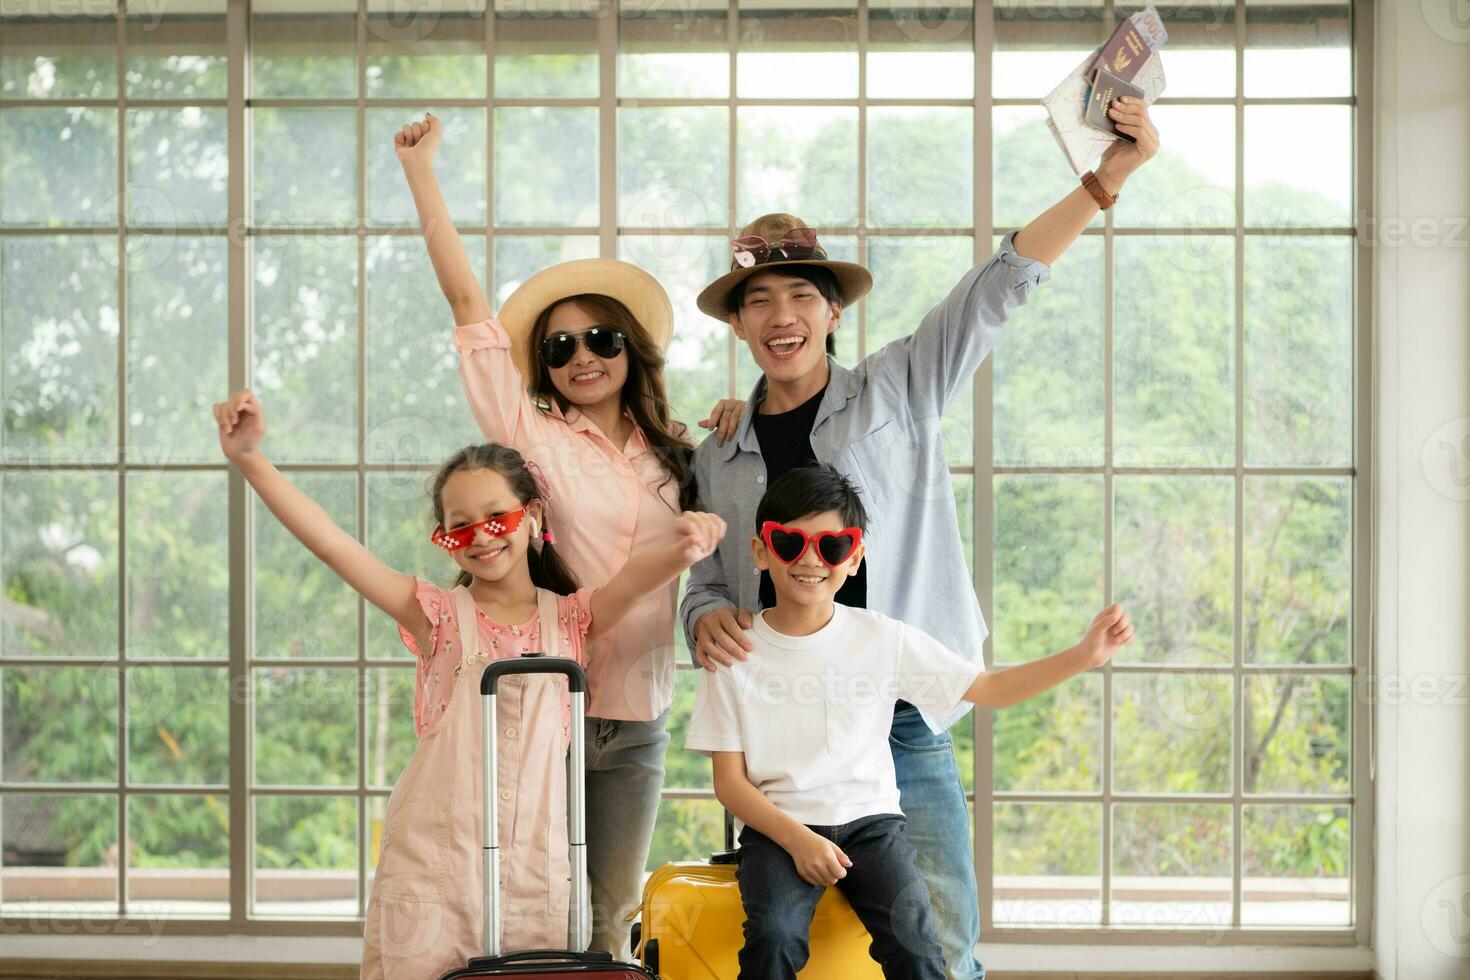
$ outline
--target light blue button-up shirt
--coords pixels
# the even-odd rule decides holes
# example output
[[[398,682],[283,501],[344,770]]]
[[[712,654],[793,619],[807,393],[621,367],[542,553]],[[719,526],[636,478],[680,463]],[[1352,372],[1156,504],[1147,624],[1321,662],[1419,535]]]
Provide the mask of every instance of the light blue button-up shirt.
[[[818,461],[834,466],[858,486],[870,520],[865,534],[868,608],[921,628],[961,655],[979,661],[988,631],[967,570],[942,436],[942,419],[952,400],[988,354],[1013,310],[1025,303],[1032,288],[1050,279],[1048,265],[1016,254],[1011,231],[994,255],[967,273],[911,334],[882,347],[849,371],[829,356],[830,377],[809,438]],[[766,488],[766,469],[752,421],[766,394],[764,376],[753,389],[735,437],[721,447],[712,434],[696,451],[694,464],[701,509],[718,514],[729,524],[726,537],[714,553],[692,567],[680,613],[691,651],[694,643],[693,623],[721,606],[758,610],[759,575],[750,548],[758,502]],[[971,708],[966,702],[941,724],[948,728]]]

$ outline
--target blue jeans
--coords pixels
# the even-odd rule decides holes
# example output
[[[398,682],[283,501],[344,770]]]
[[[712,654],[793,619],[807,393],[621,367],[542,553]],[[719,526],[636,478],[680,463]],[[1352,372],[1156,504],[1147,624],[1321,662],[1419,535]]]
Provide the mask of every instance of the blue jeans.
[[[837,885],[871,935],[870,956],[881,965],[886,980],[944,980],[944,963],[933,924],[929,896],[903,832],[904,817],[896,814],[879,814],[835,826],[810,826],[811,830],[838,845],[853,863]],[[739,954],[739,980],[793,980],[810,958],[809,935],[813,914],[827,887],[806,882],[799,874],[792,858],[782,847],[749,826],[741,832],[737,878],[745,914],[744,943]]]
[[[891,728],[890,740],[902,808],[907,819],[903,836],[914,849],[920,871],[930,893],[938,936],[950,980],[983,980],[986,971],[973,953],[979,938],[978,890],[975,877],[969,816],[949,734],[934,735],[916,708],[900,702]]]
[[[644,874],[658,811],[664,775],[664,760],[669,738],[666,712],[652,722],[586,718],[586,816],[588,873],[592,911],[592,949],[610,951],[618,961],[627,961],[631,958],[629,928],[623,919],[641,902]]]

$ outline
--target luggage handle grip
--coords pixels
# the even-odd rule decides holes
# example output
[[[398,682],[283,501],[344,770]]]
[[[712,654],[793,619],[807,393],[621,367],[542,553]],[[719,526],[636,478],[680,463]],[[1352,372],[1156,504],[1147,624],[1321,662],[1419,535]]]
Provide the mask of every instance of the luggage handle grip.
[[[558,962],[565,962],[570,958],[585,963],[612,962],[613,958],[611,952],[590,950],[581,952],[549,949],[525,950],[492,956],[471,957],[470,964],[498,965],[541,960],[550,960]]]
[[[568,676],[570,693],[583,693],[586,689],[586,674],[582,667],[574,661],[563,658],[550,658],[541,653],[528,653],[514,658],[496,659],[486,666],[481,676],[480,689],[482,696],[494,696],[501,677],[507,675],[556,673]]]

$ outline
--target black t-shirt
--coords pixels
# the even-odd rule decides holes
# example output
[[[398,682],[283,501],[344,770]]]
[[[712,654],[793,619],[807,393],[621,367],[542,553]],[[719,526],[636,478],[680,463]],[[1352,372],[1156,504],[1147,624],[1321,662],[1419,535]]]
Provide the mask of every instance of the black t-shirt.
[[[767,487],[788,470],[818,462],[809,439],[825,391],[825,387],[805,403],[787,412],[774,414],[755,414],[753,424],[766,467]],[[835,595],[834,600],[850,607],[866,608],[866,558],[846,581]],[[776,598],[773,584],[767,572],[762,572],[759,590],[760,605],[762,609],[775,607]]]

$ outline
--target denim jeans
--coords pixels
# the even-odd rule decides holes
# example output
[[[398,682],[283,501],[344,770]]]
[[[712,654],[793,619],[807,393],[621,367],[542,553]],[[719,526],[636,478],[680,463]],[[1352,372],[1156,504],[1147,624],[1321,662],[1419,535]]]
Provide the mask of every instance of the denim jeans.
[[[900,805],[907,819],[903,834],[916,853],[919,870],[929,889],[937,932],[950,980],[983,980],[986,971],[973,953],[979,938],[978,890],[975,877],[970,823],[965,796],[954,757],[952,739],[948,733],[934,735],[916,708],[900,702],[891,728],[890,741],[900,793]]]
[[[863,817],[839,826],[811,826],[810,830],[834,842],[853,863],[837,884],[872,937],[869,953],[889,980],[944,980],[944,964],[933,923],[928,894],[902,830],[905,818],[895,813]],[[751,827],[743,828],[737,877],[745,913],[744,944],[739,954],[739,980],[793,980],[810,958],[809,933],[814,911],[826,888],[801,879],[791,856],[780,846]]]
[[[630,931],[623,919],[640,903],[645,869],[658,810],[664,775],[664,759],[669,740],[667,711],[653,722],[586,718],[586,808],[587,858],[592,910],[592,949],[609,951],[620,961],[630,960]]]

